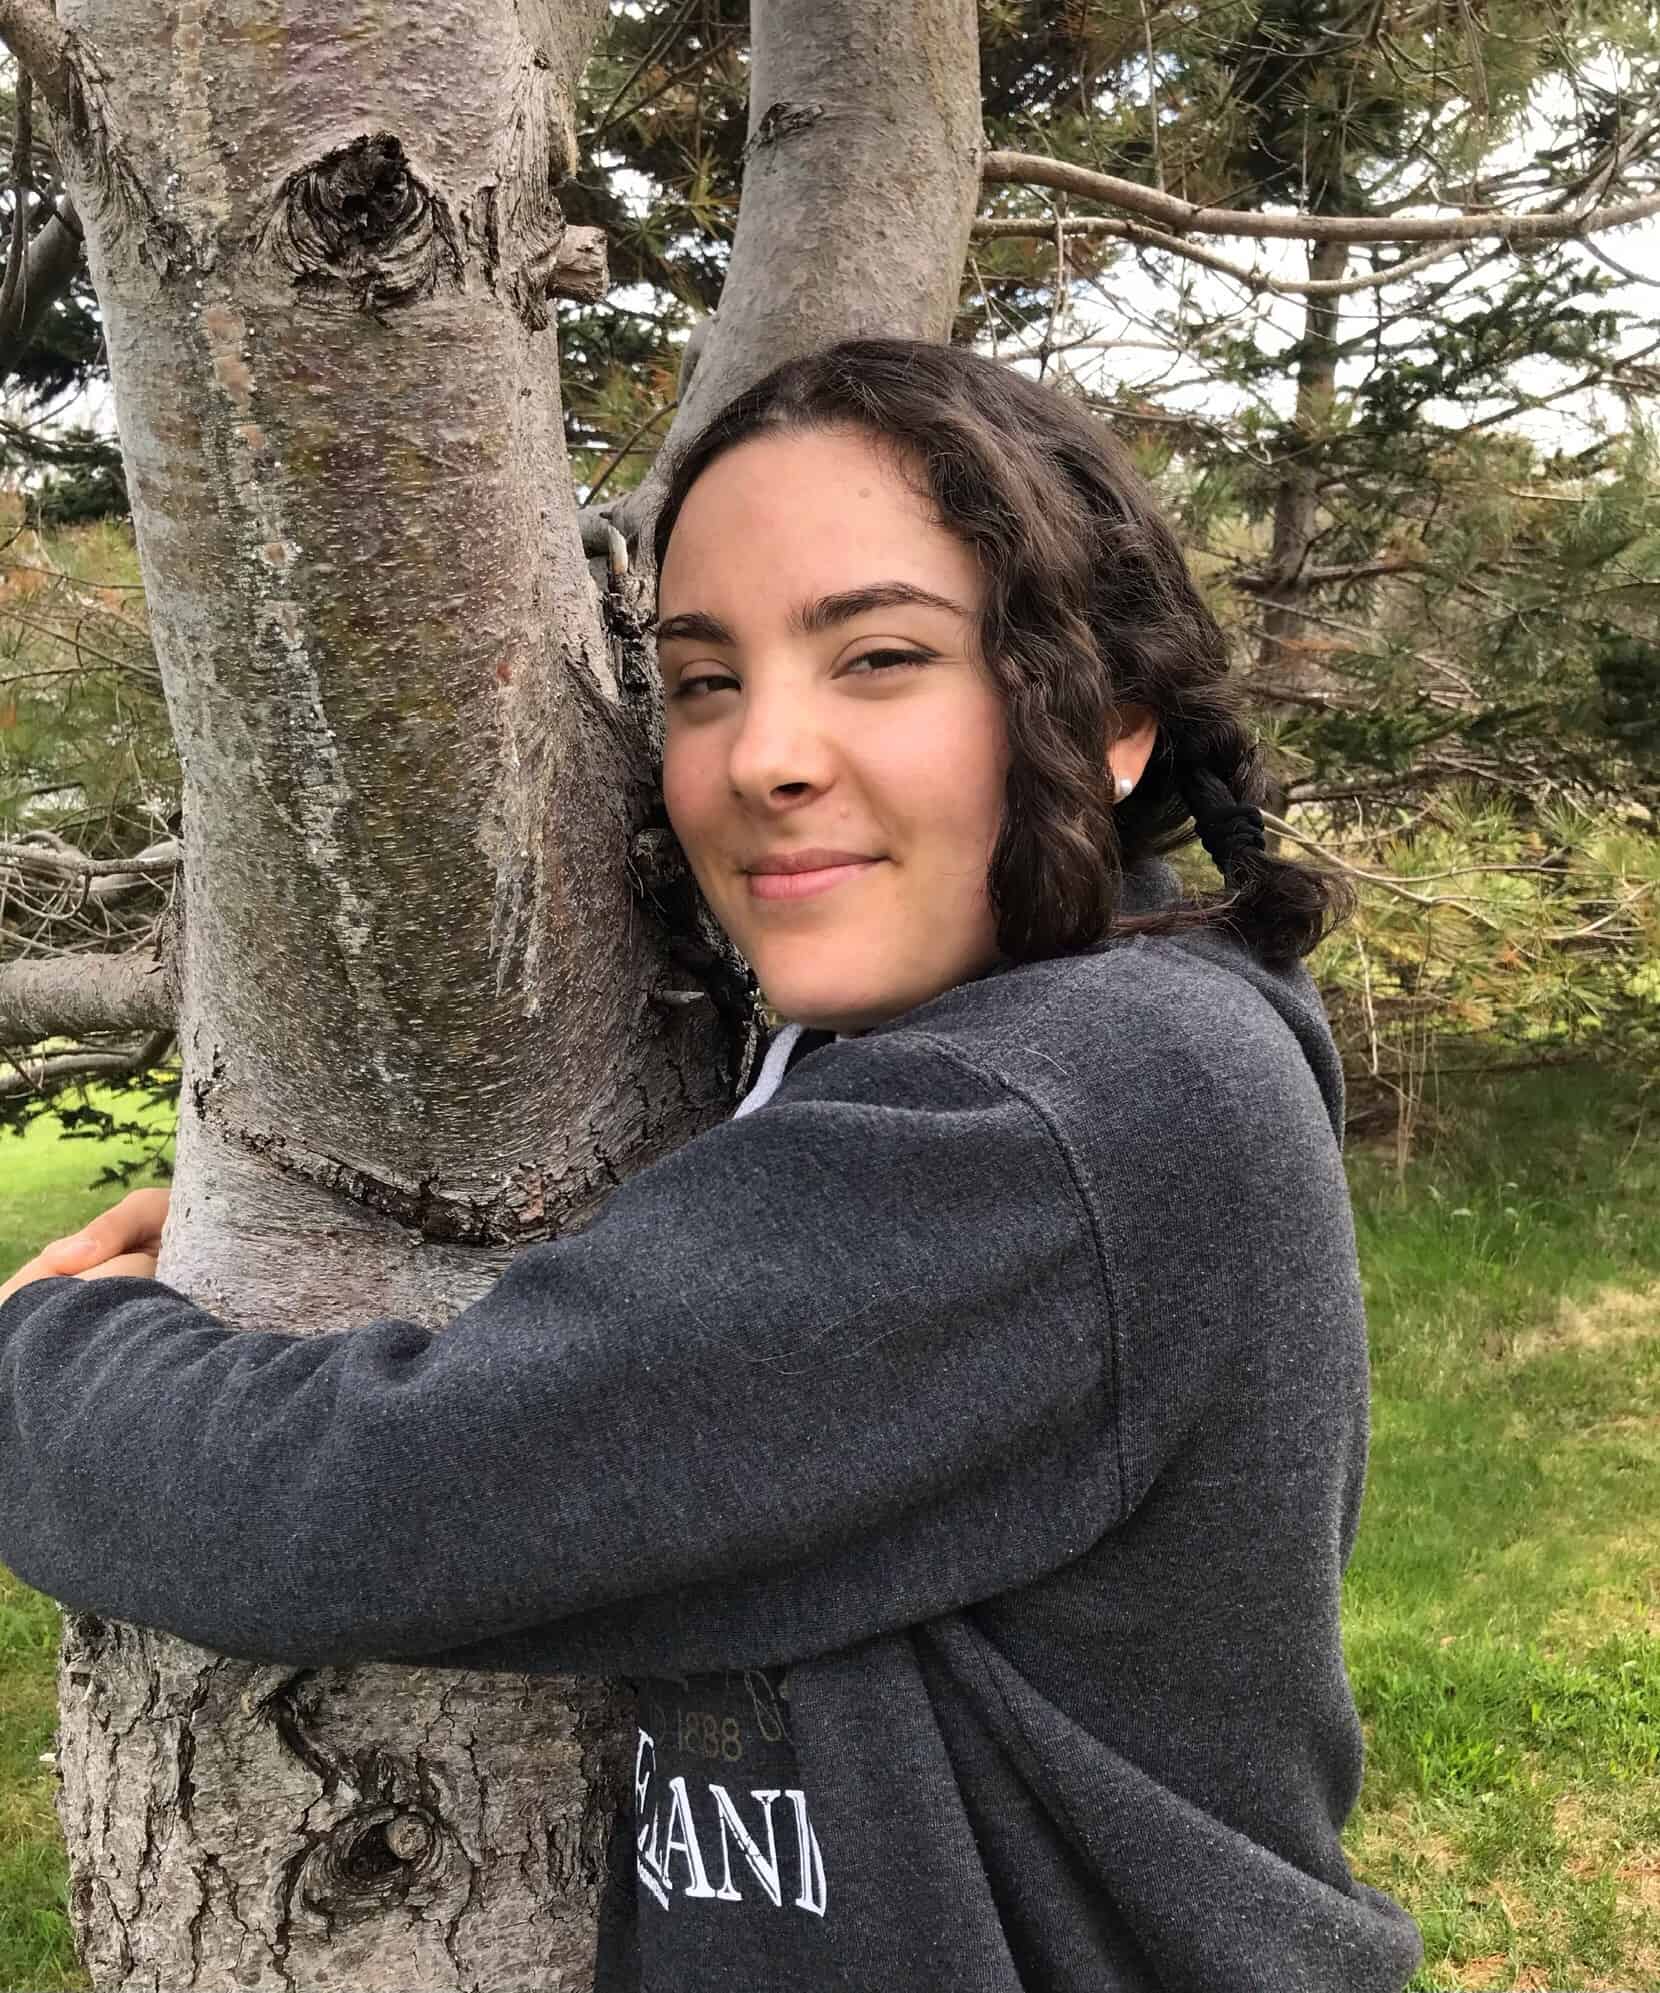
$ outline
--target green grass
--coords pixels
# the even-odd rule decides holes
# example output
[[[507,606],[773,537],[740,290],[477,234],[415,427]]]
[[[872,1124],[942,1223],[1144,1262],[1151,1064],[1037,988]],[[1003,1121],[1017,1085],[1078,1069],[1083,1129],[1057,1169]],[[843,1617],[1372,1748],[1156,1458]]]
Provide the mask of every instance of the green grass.
[[[1556,1072],[1492,1083],[1443,1100],[1436,1144],[1398,1180],[1386,1163],[1351,1158],[1374,1359],[1373,1447],[1367,1500],[1345,1600],[1349,1665],[1368,1736],[1367,1780],[1347,1841],[1357,1872],[1408,1905],[1424,1929],[1427,1962],[1414,1987],[1635,1988],[1660,1984],[1660,1280],[1660,1097],[1614,1075]]]
[[[1425,1930],[1426,1962],[1415,1989],[1660,1987],[1660,1249],[1660,1098],[1615,1075],[1541,1073],[1445,1094],[1435,1130],[1403,1177],[1365,1153],[1350,1157],[1374,1354],[1373,1450],[1367,1500],[1347,1592],[1347,1653],[1368,1739],[1367,1784],[1346,1839],[1357,1874],[1403,1901]],[[0,1986],[19,1993],[83,1987],[62,1910],[66,1877],[45,1765],[53,1729],[56,1607],[0,1573]],[[56,1143],[40,1128],[21,1142],[0,1142],[0,1272],[114,1201],[114,1189],[87,1190],[99,1162],[92,1145]]]
[[[50,1240],[76,1231],[126,1194],[119,1184],[94,1185],[106,1165],[142,1158],[150,1145],[135,1136],[104,1141],[90,1136],[61,1137],[57,1122],[49,1114],[34,1121],[22,1136],[0,1132],[0,1280],[6,1277]],[[127,1104],[100,1087],[86,1089],[89,1104],[158,1132],[171,1127],[171,1109]],[[166,1181],[158,1172],[134,1175],[130,1187],[137,1188]],[[171,1136],[163,1146],[171,1160]]]
[[[56,1718],[57,1606],[0,1570],[0,1986],[8,1993],[52,1993],[90,1985],[75,1958],[66,1915],[67,1867],[53,1804],[54,1778],[40,1756],[52,1749]],[[134,1137],[107,1142],[59,1139],[56,1122],[42,1117],[22,1136],[0,1136],[0,1278],[6,1277],[50,1239],[74,1232],[125,1194],[116,1186],[92,1187],[105,1163],[143,1156],[146,1146]],[[100,1089],[90,1089],[91,1102],[160,1129],[169,1119],[164,1110],[133,1113]],[[161,1179],[151,1174],[133,1178],[133,1187]]]

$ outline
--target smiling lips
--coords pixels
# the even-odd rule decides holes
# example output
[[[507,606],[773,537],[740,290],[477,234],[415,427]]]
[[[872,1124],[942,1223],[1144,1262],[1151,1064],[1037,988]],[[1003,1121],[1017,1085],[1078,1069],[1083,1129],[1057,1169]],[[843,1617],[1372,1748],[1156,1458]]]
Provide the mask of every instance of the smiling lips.
[[[851,853],[816,849],[761,859],[747,873],[751,897],[766,900],[795,900],[817,895],[866,872],[884,860]]]

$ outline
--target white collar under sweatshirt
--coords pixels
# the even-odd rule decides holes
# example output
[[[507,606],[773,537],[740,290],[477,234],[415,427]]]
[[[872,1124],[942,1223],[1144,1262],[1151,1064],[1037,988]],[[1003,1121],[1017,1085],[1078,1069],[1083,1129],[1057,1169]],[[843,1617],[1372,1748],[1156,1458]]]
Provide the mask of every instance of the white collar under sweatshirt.
[[[769,1045],[753,1085],[734,1111],[733,1119],[744,1117],[767,1103],[780,1086],[791,1063],[792,1056],[806,1029],[800,1022],[788,1022],[781,1027]],[[835,1037],[837,1042],[848,1035],[837,1033]]]

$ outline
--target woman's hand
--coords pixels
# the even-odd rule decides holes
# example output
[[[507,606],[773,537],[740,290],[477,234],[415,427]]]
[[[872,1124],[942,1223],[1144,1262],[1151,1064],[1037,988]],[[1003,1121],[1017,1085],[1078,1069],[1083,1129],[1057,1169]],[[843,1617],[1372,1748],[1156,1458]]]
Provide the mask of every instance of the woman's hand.
[[[24,1285],[46,1277],[68,1275],[90,1280],[116,1276],[154,1278],[163,1227],[169,1209],[169,1192],[159,1187],[133,1191],[76,1234],[50,1243],[0,1286],[0,1303]]]

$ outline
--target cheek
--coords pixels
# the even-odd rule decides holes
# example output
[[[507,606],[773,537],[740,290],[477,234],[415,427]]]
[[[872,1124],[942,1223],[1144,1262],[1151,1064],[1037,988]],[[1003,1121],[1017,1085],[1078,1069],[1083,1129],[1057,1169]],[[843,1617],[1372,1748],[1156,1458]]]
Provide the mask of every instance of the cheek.
[[[1003,813],[1007,753],[1000,710],[973,708],[946,716],[918,716],[921,723],[900,753],[889,760],[886,775],[887,792],[900,799],[906,819],[920,831],[954,849],[989,856]]]
[[[712,800],[718,792],[713,757],[694,739],[670,735],[665,742],[662,769],[662,785],[665,808],[671,824],[687,855],[692,857],[706,830],[712,814]]]

